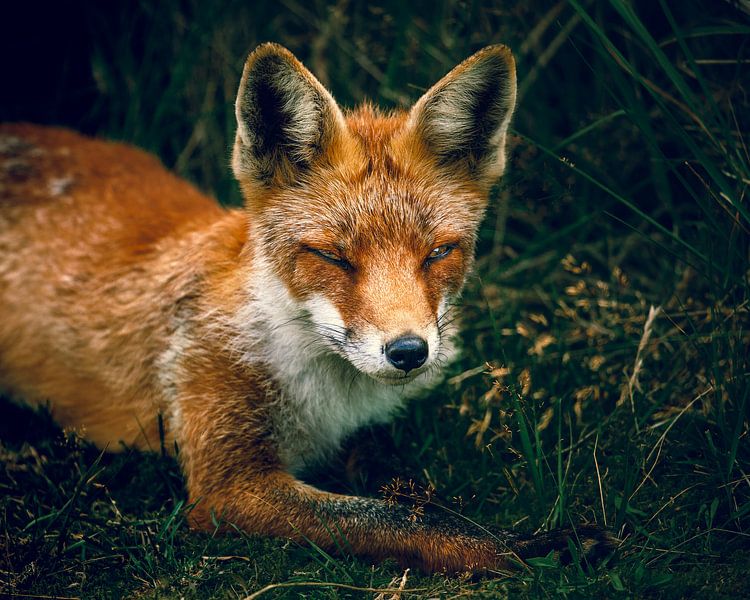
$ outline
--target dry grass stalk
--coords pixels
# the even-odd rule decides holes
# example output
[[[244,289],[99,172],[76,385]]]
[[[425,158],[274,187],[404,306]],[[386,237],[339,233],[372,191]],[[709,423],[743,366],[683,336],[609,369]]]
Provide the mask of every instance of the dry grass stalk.
[[[380,592],[374,596],[373,600],[401,600],[402,595],[401,593],[405,588],[410,569],[407,568],[401,577],[397,576],[392,579],[388,587],[392,588],[397,585],[399,589],[390,596],[386,598],[385,592]]]
[[[649,310],[637,351],[632,374],[629,379],[627,385],[623,387],[618,402],[618,406],[622,404],[628,397],[630,401],[632,411],[635,412],[634,395],[634,390],[641,391],[639,376],[643,366],[644,356],[644,352],[652,335],[653,327],[656,318],[661,312],[661,307],[655,307],[652,305]]]

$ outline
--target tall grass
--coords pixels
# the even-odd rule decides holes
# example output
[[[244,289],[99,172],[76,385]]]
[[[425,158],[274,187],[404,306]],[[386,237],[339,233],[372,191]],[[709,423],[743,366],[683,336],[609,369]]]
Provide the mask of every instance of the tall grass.
[[[111,458],[54,433],[24,438],[13,424],[2,430],[0,591],[96,596],[144,594],[241,597],[272,583],[314,583],[316,587],[268,589],[289,597],[349,597],[364,593],[324,583],[382,590],[403,584],[416,598],[442,595],[556,597],[750,595],[746,575],[750,519],[749,362],[750,155],[747,150],[750,17],[729,2],[693,0],[689,2],[605,0],[513,3],[443,0],[436,3],[284,1],[278,6],[229,0],[219,3],[169,0],[160,3],[78,4],[71,19],[85,40],[86,70],[55,72],[58,108],[45,113],[16,87],[0,106],[2,117],[54,121],[132,142],[156,152],[170,166],[229,205],[240,199],[228,168],[235,90],[247,51],[260,42],[274,39],[296,52],[346,106],[370,97],[387,107],[406,106],[460,60],[483,45],[501,42],[511,45],[518,61],[520,99],[509,173],[498,188],[480,236],[477,268],[464,296],[464,354],[445,384],[391,428],[410,473],[435,486],[449,505],[472,519],[532,530],[592,521],[609,527],[624,540],[618,561],[594,569],[572,547],[573,565],[561,565],[555,556],[541,557],[499,579],[477,582],[400,573],[391,563],[374,568],[358,560],[257,538],[195,535],[187,531],[177,468],[165,458],[134,456]],[[73,111],[69,94],[87,98],[89,111]],[[49,57],[63,65],[74,54]]]

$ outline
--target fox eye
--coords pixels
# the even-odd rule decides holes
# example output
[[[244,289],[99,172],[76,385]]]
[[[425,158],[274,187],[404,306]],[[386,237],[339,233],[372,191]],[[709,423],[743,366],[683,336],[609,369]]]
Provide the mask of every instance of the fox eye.
[[[326,250],[316,250],[316,252],[324,258],[328,260],[338,262],[340,261],[340,257],[336,254],[333,252]]]
[[[328,250],[320,249],[315,249],[311,248],[310,250],[325,260],[345,270],[350,270],[354,267],[346,260],[334,252]]]
[[[449,244],[445,244],[436,247],[430,252],[426,260],[427,263],[443,258],[450,254],[454,248],[454,245]]]

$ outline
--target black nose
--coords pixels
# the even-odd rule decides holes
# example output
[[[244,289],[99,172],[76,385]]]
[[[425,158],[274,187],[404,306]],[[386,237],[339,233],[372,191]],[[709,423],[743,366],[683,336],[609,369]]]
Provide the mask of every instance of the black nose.
[[[408,372],[421,366],[426,361],[428,354],[428,345],[426,341],[419,337],[414,335],[410,335],[398,338],[387,344],[385,348],[385,354],[390,363],[398,369]]]

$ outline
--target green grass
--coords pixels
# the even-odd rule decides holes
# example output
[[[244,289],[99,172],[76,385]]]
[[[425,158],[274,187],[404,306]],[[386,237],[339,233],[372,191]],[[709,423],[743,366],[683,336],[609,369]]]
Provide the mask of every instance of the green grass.
[[[461,59],[485,44],[505,42],[517,53],[520,92],[510,170],[496,192],[480,236],[477,267],[464,295],[464,354],[443,385],[390,428],[408,471],[431,483],[471,519],[532,530],[587,521],[607,525],[624,540],[617,560],[596,568],[544,558],[490,580],[408,574],[403,598],[464,597],[747,597],[750,548],[749,337],[750,157],[747,150],[750,17],[725,2],[536,1],[515,4],[446,0],[425,6],[397,1],[334,3],[284,1],[279,9],[230,0],[221,4],[168,1],[78,8],[73,18],[85,40],[85,79],[71,82],[61,67],[49,83],[57,92],[41,110],[18,91],[0,106],[2,118],[55,121],[136,143],[159,154],[165,163],[229,205],[240,200],[228,168],[228,148],[233,135],[232,103],[244,56],[256,43],[271,39],[285,44],[310,66],[345,106],[370,97],[389,107],[408,103]],[[4,404],[0,436],[0,593],[35,596],[92,597],[242,598],[276,583],[263,597],[374,598],[373,588],[397,587],[403,574],[394,563],[375,565],[274,539],[191,533],[187,527],[185,497],[179,470],[170,458],[133,452],[105,456],[42,416]],[[79,93],[89,102],[85,111],[65,109]],[[67,46],[50,61],[68,65],[73,52]]]

